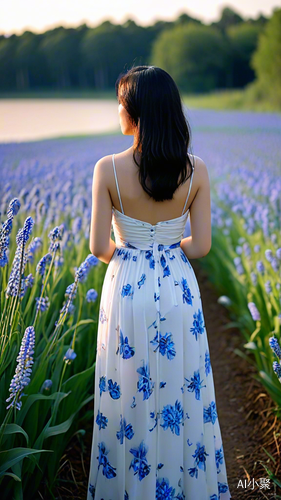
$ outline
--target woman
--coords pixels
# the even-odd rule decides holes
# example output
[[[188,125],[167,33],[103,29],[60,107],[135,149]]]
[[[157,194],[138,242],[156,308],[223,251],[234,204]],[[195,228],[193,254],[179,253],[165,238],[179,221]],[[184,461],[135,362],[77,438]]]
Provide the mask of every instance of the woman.
[[[138,66],[119,76],[116,86],[122,134],[134,136],[133,146],[120,153],[103,157],[95,165],[93,180],[90,248],[93,254],[108,265],[102,289],[98,329],[95,386],[94,426],[87,500],[152,500],[156,499],[201,500],[230,499],[221,435],[216,408],[213,377],[199,287],[189,259],[204,257],[211,249],[210,183],[204,160],[187,153],[190,143],[189,126],[183,113],[180,95],[175,83],[167,72],[155,66]],[[188,215],[190,214],[191,236],[182,239]],[[115,242],[110,238],[112,211]]]

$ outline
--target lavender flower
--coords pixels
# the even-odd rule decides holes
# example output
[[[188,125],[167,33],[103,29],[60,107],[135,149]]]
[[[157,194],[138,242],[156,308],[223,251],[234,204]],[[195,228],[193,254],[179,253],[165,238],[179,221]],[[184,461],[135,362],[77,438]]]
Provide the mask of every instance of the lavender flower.
[[[10,201],[9,206],[7,212],[7,217],[6,221],[2,224],[2,228],[0,231],[0,267],[4,267],[8,262],[7,255],[6,257],[6,252],[8,248],[10,240],[9,236],[12,230],[12,225],[14,216],[18,213],[20,206],[20,202],[16,197]]]
[[[64,229],[64,225],[60,225],[62,226],[57,226],[52,230],[49,232],[48,236],[50,240],[49,252],[52,253],[56,253],[60,248],[60,241],[62,240]]]
[[[277,258],[273,256],[271,261],[271,265],[274,271],[277,272],[279,268],[279,262]]]
[[[75,359],[77,355],[72,348],[68,348],[68,350],[67,350],[65,355],[63,359],[64,361],[65,359],[66,363],[68,363]]]
[[[27,261],[31,263],[35,262],[34,261],[34,255],[38,248],[42,246],[43,244],[42,239],[39,237],[35,237],[30,243],[28,247],[27,248]]]
[[[41,393],[44,390],[50,390],[50,389],[52,386],[52,380],[48,379],[46,379],[43,383],[41,389]]]
[[[269,340],[269,344],[271,348],[276,355],[279,360],[281,360],[281,350],[280,346],[276,337],[270,337]]]
[[[265,283],[265,289],[267,294],[270,294],[272,292],[272,288],[270,280],[267,280]]]
[[[70,297],[72,293],[72,300],[76,297],[77,291],[77,286],[76,288],[75,283],[73,283],[67,286],[69,287],[66,288],[65,295],[66,297]]]
[[[33,358],[35,342],[35,331],[33,326],[31,326],[26,328],[23,338],[22,338],[20,351],[17,360],[18,364],[16,368],[15,374],[12,379],[9,390],[11,393],[8,399],[6,399],[6,402],[13,401],[5,408],[8,409],[12,406],[20,410],[23,403],[19,399],[26,394],[21,393],[26,385],[27,386],[30,381],[30,377],[32,370],[31,365],[34,363]]]
[[[263,275],[264,273],[264,269],[265,271],[264,265],[262,261],[258,261],[256,264],[257,271]]]
[[[250,311],[252,317],[254,321],[257,321],[261,319],[260,314],[254,302],[249,302],[248,305],[248,307]]]
[[[273,364],[273,369],[277,376],[281,384],[281,365],[276,361],[274,361]]]
[[[250,273],[250,274],[253,285],[256,286],[257,284],[257,274],[253,272]]]
[[[272,250],[270,249],[266,249],[265,252],[265,256],[268,261],[271,262],[273,255]]]
[[[276,252],[276,256],[280,261],[281,259],[281,247],[277,249]]]
[[[24,226],[18,232],[16,238],[17,247],[15,255],[13,262],[11,271],[6,291],[6,299],[9,296],[16,296],[23,297],[25,293],[26,289],[26,285],[22,278],[27,260],[27,253],[25,250],[25,246],[28,239],[31,233],[34,222],[32,218],[28,217],[25,221]]]
[[[45,297],[36,297],[35,300],[37,303],[36,310],[40,310],[42,312],[46,311],[49,308],[50,304],[49,298],[47,296]]]
[[[259,246],[261,245],[257,244],[254,246],[254,252],[257,253],[259,252],[261,247]]]
[[[86,298],[87,302],[95,302],[98,295],[98,294],[96,290],[92,288],[93,289],[89,289],[86,294]]]
[[[41,258],[36,267],[36,271],[38,274],[43,276],[45,272],[46,266],[46,264],[51,262],[52,258],[52,255],[49,253],[47,253]]]

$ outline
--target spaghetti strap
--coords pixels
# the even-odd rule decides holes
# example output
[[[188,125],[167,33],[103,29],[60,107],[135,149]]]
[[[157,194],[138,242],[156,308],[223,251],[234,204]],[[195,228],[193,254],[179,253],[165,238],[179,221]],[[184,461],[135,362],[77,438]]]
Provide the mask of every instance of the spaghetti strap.
[[[192,171],[190,179],[190,183],[188,192],[185,202],[184,207],[182,211],[182,216],[185,210],[186,204],[188,200],[192,184],[194,171],[194,165],[192,165]]]
[[[121,208],[123,214],[125,215],[124,212],[121,199],[119,188],[117,177],[116,171],[114,158],[115,154],[112,155],[112,156],[114,172],[116,184],[119,200]]]

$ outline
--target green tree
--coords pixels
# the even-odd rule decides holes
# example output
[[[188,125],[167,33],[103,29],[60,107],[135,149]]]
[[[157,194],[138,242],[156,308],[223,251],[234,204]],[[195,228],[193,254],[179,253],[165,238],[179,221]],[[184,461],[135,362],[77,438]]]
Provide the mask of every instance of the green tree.
[[[257,80],[253,87],[260,91],[260,97],[266,97],[274,104],[281,106],[281,10],[279,7],[278,9],[274,9],[273,14],[266,25],[263,32],[259,36],[257,49],[252,58],[250,64],[255,71],[256,72]]]
[[[190,22],[190,23],[177,26],[166,30],[161,33],[156,40],[152,48],[151,63],[159,66],[169,72],[174,79],[181,90],[188,92],[204,92],[218,87],[223,73],[227,52],[224,45],[224,38],[220,31],[215,28],[203,26]]]
[[[230,26],[226,31],[230,44],[232,56],[232,64],[230,70],[232,73],[232,87],[242,87],[244,86],[255,78],[255,74],[253,70],[250,66],[250,60],[257,47],[258,38],[262,30],[262,28],[257,24],[249,24],[248,22]]]

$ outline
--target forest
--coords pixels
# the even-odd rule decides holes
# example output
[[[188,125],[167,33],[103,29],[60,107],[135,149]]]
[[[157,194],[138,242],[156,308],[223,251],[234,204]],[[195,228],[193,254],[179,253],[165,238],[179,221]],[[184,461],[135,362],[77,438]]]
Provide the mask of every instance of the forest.
[[[26,31],[20,35],[0,35],[0,91],[18,91],[44,89],[92,89],[100,90],[113,89],[118,74],[132,65],[151,64],[162,67],[172,75],[182,91],[196,93],[206,92],[216,89],[226,89],[241,88],[255,79],[255,71],[249,62],[257,48],[259,38],[268,23],[268,19],[262,15],[255,19],[245,19],[228,6],[221,11],[219,20],[208,25],[184,12],[175,20],[170,22],[160,20],[149,26],[140,26],[130,19],[123,24],[113,24],[109,19],[93,29],[85,24],[75,28],[56,27],[41,34]]]

